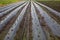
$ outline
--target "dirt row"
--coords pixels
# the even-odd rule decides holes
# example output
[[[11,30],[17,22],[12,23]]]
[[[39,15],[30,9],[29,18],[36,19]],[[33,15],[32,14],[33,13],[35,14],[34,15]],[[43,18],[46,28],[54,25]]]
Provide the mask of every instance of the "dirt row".
[[[20,26],[18,30],[14,39],[15,40],[32,40],[32,27],[31,14],[31,7],[30,6],[32,5],[30,5],[28,6],[23,19],[21,22]]]
[[[6,25],[7,26],[4,26],[3,30],[0,31],[0,40],[3,40],[5,36],[8,32],[11,27],[17,18],[20,13],[24,7],[22,7],[17,13],[17,15],[12,18]]]
[[[16,7],[12,10],[9,11],[4,15],[0,17],[0,21],[4,20],[4,18],[17,8],[23,4],[20,5]],[[23,7],[22,6],[22,8],[23,8]]]
[[[47,40],[60,40],[60,37],[58,37],[53,34],[50,28],[48,26],[44,20],[44,17],[42,16],[41,15],[35,6],[36,11],[38,16],[38,19],[39,19],[40,24],[43,30],[44,30],[45,36],[46,36]],[[58,19],[56,18],[56,19]],[[56,17],[56,16],[55,16]]]
[[[43,10],[47,12],[49,16],[55,20],[59,25],[60,23],[60,17],[56,15],[47,9],[45,7],[41,6],[43,9]]]

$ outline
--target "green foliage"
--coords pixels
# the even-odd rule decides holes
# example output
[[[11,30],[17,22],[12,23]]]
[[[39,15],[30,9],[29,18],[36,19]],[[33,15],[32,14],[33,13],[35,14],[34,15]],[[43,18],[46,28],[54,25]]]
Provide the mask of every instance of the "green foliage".
[[[0,0],[0,4],[10,4],[11,3],[19,1],[17,0]]]

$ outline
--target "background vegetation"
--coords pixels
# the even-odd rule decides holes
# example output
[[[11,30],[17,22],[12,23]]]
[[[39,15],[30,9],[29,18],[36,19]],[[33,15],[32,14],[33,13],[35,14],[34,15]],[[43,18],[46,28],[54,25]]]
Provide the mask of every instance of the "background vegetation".
[[[12,3],[20,1],[21,0],[0,0],[0,6],[1,6]]]

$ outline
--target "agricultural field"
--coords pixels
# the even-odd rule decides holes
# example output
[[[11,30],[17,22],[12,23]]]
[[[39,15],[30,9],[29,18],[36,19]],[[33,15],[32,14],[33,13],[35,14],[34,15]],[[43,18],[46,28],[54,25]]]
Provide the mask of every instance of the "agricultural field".
[[[37,1],[48,6],[54,9],[55,10],[60,12],[60,1]]]
[[[51,1],[44,0],[46,1],[42,0],[43,1],[39,0],[41,1],[35,0],[37,1],[33,0],[27,0],[23,1],[17,0],[0,0],[0,7],[1,5],[0,10],[0,40],[60,40],[60,4],[59,6],[60,2],[58,1],[52,1],[50,0]]]

